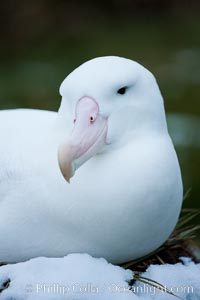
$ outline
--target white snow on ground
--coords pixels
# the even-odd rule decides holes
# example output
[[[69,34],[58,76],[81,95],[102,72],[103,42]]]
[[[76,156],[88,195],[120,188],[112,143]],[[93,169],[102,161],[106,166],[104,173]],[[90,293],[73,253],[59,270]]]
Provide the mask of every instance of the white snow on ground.
[[[159,300],[169,300],[177,298],[155,288],[138,282],[132,288],[131,292],[128,283],[133,278],[133,272],[108,263],[106,260],[93,258],[86,254],[71,254],[63,258],[36,258],[23,263],[8,265],[0,267],[0,288],[9,278],[11,281],[9,287],[0,294],[0,299],[5,300],[58,300],[62,299],[79,300],[148,300],[152,299]],[[175,265],[152,265],[143,276],[157,281],[165,286],[181,297],[186,300],[200,300],[200,264],[195,264],[188,259],[182,258],[184,265],[180,263]]]
[[[200,264],[196,264],[192,262],[189,258],[180,258],[184,264],[178,263],[174,265],[167,264],[163,265],[151,265],[148,269],[143,275],[145,277],[150,278],[154,280],[167,287],[169,290],[183,299],[188,300],[200,300]],[[145,286],[137,283],[136,286],[142,287],[138,295],[140,296],[139,299],[143,299],[148,300],[152,299],[159,300],[168,300],[177,299],[176,297],[172,296],[167,293],[154,288]]]

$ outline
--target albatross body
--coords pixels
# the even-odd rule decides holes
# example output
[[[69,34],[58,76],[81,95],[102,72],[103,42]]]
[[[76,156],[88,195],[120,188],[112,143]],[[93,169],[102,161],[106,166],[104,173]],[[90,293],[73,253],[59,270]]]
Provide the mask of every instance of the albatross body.
[[[40,256],[56,257],[76,252],[87,253],[96,257],[103,257],[114,263],[120,263],[146,255],[161,245],[169,236],[176,224],[182,203],[182,183],[178,160],[172,143],[168,134],[162,97],[153,75],[142,66],[131,60],[117,57],[103,57],[94,59],[80,66],[63,81],[60,90],[62,97],[61,105],[58,113],[45,111],[20,109],[0,111],[0,262],[17,262]]]

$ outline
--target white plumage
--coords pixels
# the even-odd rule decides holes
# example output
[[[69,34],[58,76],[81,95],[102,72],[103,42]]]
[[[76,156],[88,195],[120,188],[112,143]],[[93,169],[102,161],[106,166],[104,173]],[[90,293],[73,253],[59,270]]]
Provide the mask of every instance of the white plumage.
[[[113,263],[121,263],[145,255],[158,247],[168,238],[178,219],[182,201],[182,181],[177,157],[167,130],[162,98],[153,75],[142,66],[130,60],[117,57],[104,57],[94,59],[82,65],[70,74],[61,85],[62,102],[58,113],[26,109],[1,111],[0,118],[0,261],[16,262],[39,256],[63,256],[69,253],[77,252],[81,253],[85,252],[97,257],[104,257]],[[68,179],[72,177],[70,184],[63,178],[62,174]],[[86,123],[88,116],[95,118]],[[100,134],[106,129],[106,137]],[[120,88],[124,88],[123,93],[119,93]]]

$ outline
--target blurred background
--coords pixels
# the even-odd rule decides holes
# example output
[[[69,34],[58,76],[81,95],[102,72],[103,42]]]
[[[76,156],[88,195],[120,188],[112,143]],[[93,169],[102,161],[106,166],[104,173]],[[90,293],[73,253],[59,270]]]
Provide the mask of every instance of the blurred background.
[[[1,38],[0,57],[0,109],[6,109],[22,107],[57,110],[60,103],[60,97],[58,91],[60,83],[74,68],[85,61],[97,56],[116,55],[127,57],[137,61],[152,71],[156,77],[165,100],[169,129],[176,147],[182,170],[185,191],[191,188],[190,196],[184,203],[185,207],[200,207],[200,188],[198,184],[200,164],[199,154],[200,144],[200,104],[199,100],[200,90],[200,1],[184,0],[88,0],[82,1],[48,0],[31,0],[21,1],[1,0],[0,6],[0,34]]]

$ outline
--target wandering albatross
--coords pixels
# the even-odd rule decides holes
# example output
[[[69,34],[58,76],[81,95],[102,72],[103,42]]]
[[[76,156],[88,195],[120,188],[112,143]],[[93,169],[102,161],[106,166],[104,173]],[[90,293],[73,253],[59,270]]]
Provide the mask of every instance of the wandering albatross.
[[[60,88],[62,99],[58,113],[54,112],[27,109],[7,110],[0,111],[0,261],[9,262],[17,262],[40,256],[59,257],[71,253],[87,253],[96,257],[103,257],[113,263],[122,263],[146,255],[161,245],[169,236],[176,224],[182,203],[182,180],[178,160],[167,129],[163,100],[154,76],[145,68],[132,60],[119,57],[110,56],[93,59],[81,65],[65,78]]]

